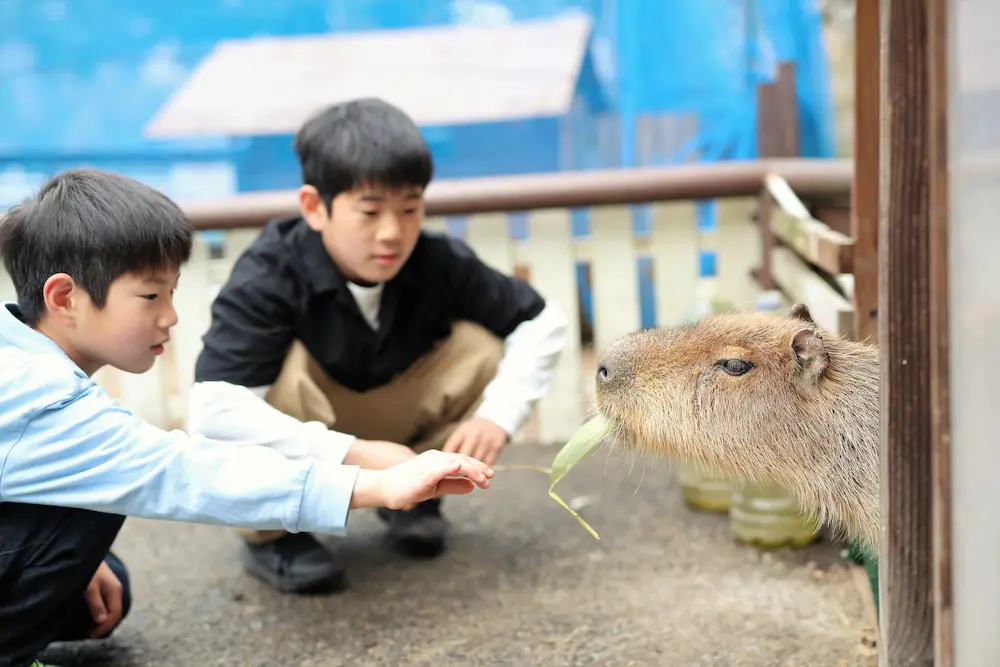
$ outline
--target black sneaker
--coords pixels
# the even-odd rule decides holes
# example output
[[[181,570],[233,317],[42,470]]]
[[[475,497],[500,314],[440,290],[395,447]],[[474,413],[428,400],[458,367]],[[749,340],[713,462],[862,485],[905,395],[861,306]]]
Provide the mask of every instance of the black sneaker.
[[[245,543],[240,555],[240,560],[248,572],[283,592],[300,593],[326,592],[341,589],[344,584],[344,571],[327,549],[308,533],[286,534],[277,540],[258,544]]]
[[[392,510],[382,507],[377,510],[379,517],[389,525],[389,541],[407,556],[418,558],[433,558],[443,553],[446,524],[440,512],[441,498],[435,498],[419,504],[411,510]]]

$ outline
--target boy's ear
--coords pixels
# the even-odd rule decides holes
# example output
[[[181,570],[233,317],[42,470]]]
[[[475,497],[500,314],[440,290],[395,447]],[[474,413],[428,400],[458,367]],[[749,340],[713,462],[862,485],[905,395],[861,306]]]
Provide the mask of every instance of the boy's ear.
[[[326,206],[315,187],[310,185],[302,185],[298,190],[298,194],[300,213],[303,218],[313,231],[321,231],[325,226],[329,219],[329,214]]]
[[[75,320],[79,293],[72,277],[65,273],[58,273],[49,277],[43,285],[43,296],[45,308],[47,315],[65,324],[72,324]]]

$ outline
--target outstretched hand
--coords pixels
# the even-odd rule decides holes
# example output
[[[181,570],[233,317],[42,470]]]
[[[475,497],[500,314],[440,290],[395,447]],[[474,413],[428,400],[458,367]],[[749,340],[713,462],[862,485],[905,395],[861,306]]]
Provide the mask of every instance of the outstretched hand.
[[[486,490],[494,473],[489,466],[466,455],[429,450],[407,461],[383,470],[375,471],[360,470],[357,486],[359,491],[355,506],[362,506],[370,504],[364,497],[374,493],[373,503],[391,509],[409,509],[418,503],[440,495],[458,495],[470,493],[476,486]]]

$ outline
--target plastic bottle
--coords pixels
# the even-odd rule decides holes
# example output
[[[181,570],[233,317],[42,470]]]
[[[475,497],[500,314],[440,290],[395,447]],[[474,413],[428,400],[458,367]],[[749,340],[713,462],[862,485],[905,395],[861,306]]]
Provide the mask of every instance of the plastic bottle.
[[[744,543],[766,548],[803,547],[814,541],[818,528],[815,518],[804,514],[798,501],[790,492],[773,482],[733,485],[731,493],[730,514],[730,528],[736,539]],[[764,311],[780,310],[782,306],[780,293],[776,291],[762,291],[758,298],[757,309]]]
[[[729,510],[731,501],[730,481],[724,474],[701,463],[691,460],[679,460],[679,478],[685,503],[691,508],[711,512],[725,512]],[[703,253],[700,257],[699,277],[695,290],[695,299],[686,319],[690,321],[698,320],[710,314],[727,310],[730,306],[718,296],[716,270],[715,253]]]

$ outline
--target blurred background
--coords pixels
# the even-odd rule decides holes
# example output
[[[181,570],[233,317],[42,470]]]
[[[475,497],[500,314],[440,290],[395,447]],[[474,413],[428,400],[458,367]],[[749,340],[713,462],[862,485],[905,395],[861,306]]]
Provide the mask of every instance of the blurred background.
[[[293,108],[287,79],[281,101],[264,84],[280,71],[314,91],[301,99],[323,104],[366,93],[405,103],[420,95],[425,102],[412,112],[425,130],[443,178],[750,158],[756,156],[756,85],[775,78],[779,62],[795,62],[802,156],[847,155],[850,145],[850,2],[812,0],[279,0],[131,0],[1,0],[0,5],[0,205],[10,206],[56,171],[83,164],[129,173],[181,199],[296,186],[299,178],[289,138],[307,109]],[[499,28],[494,40],[476,39],[475,27]],[[199,70],[222,87],[198,79]],[[321,40],[303,49],[305,36]],[[453,84],[472,82],[477,90]]]

